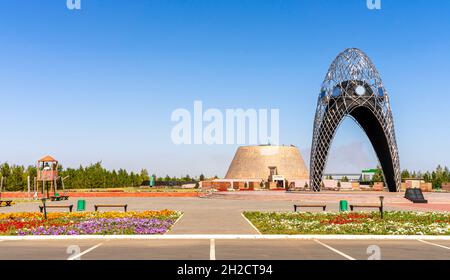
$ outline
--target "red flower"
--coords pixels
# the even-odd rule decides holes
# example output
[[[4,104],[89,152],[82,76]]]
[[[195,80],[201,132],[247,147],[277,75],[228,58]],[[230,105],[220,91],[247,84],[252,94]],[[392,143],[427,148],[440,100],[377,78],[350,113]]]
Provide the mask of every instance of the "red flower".
[[[349,213],[343,215],[337,216],[330,220],[326,221],[322,221],[322,224],[336,224],[340,225],[354,223],[361,223],[365,220],[369,218],[370,218],[370,214],[360,213]]]
[[[21,221],[10,220],[5,222],[0,223],[0,233],[4,233],[13,230],[19,230],[25,228],[36,228],[42,226],[64,226],[69,224],[67,223],[60,223],[41,220],[29,221],[25,222]]]

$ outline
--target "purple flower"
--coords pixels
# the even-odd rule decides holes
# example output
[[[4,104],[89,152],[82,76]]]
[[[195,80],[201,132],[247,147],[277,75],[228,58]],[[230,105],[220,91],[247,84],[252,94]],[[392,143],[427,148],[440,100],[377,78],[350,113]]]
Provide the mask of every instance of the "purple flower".
[[[18,235],[89,235],[106,234],[117,235],[136,234],[141,235],[164,234],[173,225],[174,221],[172,220],[162,220],[154,218],[150,219],[144,218],[99,218],[97,219],[91,219],[74,223],[67,226],[62,226],[40,227],[30,230],[22,230],[18,231]]]

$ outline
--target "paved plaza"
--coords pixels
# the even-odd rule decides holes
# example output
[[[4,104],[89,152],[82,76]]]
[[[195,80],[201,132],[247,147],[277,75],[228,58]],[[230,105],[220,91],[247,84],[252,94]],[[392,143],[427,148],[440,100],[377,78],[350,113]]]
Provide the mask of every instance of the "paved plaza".
[[[325,193],[321,194],[305,193],[288,194],[283,192],[273,192],[275,193],[219,194],[204,198],[86,198],[88,212],[93,210],[95,204],[129,204],[129,211],[173,209],[185,213],[168,234],[175,237],[170,239],[156,240],[122,240],[110,239],[68,240],[41,240],[15,241],[0,238],[0,259],[141,259],[145,260],[158,259],[210,259],[225,260],[248,259],[265,260],[288,259],[298,260],[317,259],[368,259],[371,255],[367,248],[374,245],[379,247],[382,259],[450,259],[450,241],[393,240],[285,240],[281,239],[263,240],[222,239],[213,235],[259,235],[257,231],[241,214],[245,211],[293,211],[293,203],[298,201],[309,202],[325,202],[328,206],[326,211],[338,211],[338,200],[346,199],[352,202],[377,202],[379,194],[365,194]],[[403,199],[401,194],[384,193],[386,204],[386,210],[418,210],[417,206]],[[449,204],[450,194],[428,194],[430,204],[421,206],[423,211],[444,211]],[[27,202],[8,207],[0,208],[0,212],[33,212],[38,211],[39,202]],[[78,198],[62,202],[48,202],[52,204],[76,204]],[[211,235],[211,238],[203,237],[196,240],[194,235]],[[182,237],[187,235],[194,236],[191,240]]]
[[[85,198],[88,211],[94,211],[94,204],[128,204],[129,211],[159,210],[168,209],[183,211],[183,216],[169,234],[257,234],[255,230],[242,216],[242,212],[247,211],[293,211],[293,204],[300,201],[308,203],[319,202],[327,204],[327,211],[338,211],[339,200],[345,199],[354,203],[379,203],[379,194],[366,194],[326,193],[318,194],[310,193],[260,192],[261,193],[236,193],[232,194],[224,193],[216,194],[207,198],[177,198],[163,197],[147,198],[129,197],[117,198],[97,197]],[[401,194],[384,193],[386,204],[386,210],[417,210],[426,211],[445,210],[450,204],[450,194],[431,194],[426,197],[431,201],[428,205],[417,206],[403,198]],[[1,208],[0,212],[33,212],[38,211],[39,202],[31,202],[27,203],[20,203],[8,208]],[[50,205],[76,205],[78,198],[72,198],[68,201],[48,202]],[[49,211],[62,211],[59,209],[49,209]],[[317,211],[317,209],[306,209],[310,211]],[[114,211],[118,209],[104,209]]]

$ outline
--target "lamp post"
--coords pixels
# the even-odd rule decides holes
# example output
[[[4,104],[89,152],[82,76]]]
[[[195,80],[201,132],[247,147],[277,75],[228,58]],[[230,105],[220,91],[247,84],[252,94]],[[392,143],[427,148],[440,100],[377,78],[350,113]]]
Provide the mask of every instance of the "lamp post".
[[[45,220],[47,220],[47,216],[46,205],[46,199],[44,195],[42,198],[43,208],[44,216]]]
[[[381,217],[383,220],[384,216],[384,212],[383,214],[384,210],[384,206],[383,202],[384,200],[384,196],[381,196],[379,197],[381,205],[380,206]]]

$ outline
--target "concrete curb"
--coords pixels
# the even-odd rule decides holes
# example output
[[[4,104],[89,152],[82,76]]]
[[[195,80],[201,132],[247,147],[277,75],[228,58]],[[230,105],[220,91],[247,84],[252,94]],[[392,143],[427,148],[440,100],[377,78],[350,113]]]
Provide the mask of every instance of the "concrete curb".
[[[241,213],[241,215],[256,232],[260,235],[262,235],[262,234],[259,230],[251,221],[247,219],[243,213]]]
[[[1,236],[0,241],[40,241],[63,240],[208,240],[212,239],[221,240],[381,240],[398,240],[402,241],[413,240],[425,240],[450,241],[450,236],[420,236],[410,235],[406,236],[386,235],[248,235],[218,234],[201,234],[175,235],[170,235],[92,235],[70,236]]]
[[[184,214],[183,212],[172,225],[169,230],[169,231],[164,234],[165,235],[167,235],[167,233],[171,232],[176,224],[179,222],[184,215]]]

